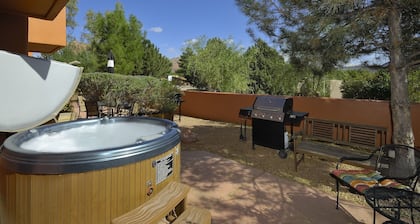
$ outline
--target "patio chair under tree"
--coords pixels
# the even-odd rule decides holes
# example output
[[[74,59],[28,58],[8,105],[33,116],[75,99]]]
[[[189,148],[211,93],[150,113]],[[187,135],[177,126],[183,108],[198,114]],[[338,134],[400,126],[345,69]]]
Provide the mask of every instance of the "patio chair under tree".
[[[419,178],[420,170],[420,151],[412,147],[403,145],[393,144],[389,144],[383,146],[371,153],[368,157],[362,158],[358,158],[342,157],[337,164],[336,169],[330,172],[330,174],[336,181],[336,190],[337,194],[336,201],[336,209],[338,209],[339,203],[339,195],[340,185],[347,187],[350,192],[363,195],[366,190],[372,187],[378,187],[378,186],[402,189],[414,191]],[[414,149],[416,169],[410,172],[398,175],[393,174],[393,164],[395,163],[398,153],[408,153],[409,151]],[[362,161],[371,159],[372,157],[377,158],[376,161],[375,169],[350,170],[338,169],[341,163],[346,160],[353,160]]]

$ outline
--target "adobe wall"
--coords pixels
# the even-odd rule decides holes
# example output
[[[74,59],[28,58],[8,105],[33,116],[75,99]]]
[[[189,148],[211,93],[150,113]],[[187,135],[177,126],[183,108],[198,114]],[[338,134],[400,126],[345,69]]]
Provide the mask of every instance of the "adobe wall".
[[[28,54],[28,52],[34,52],[51,53],[66,46],[66,10],[64,7],[57,16],[52,20],[45,20],[19,15],[4,13],[0,13],[0,27],[7,32],[3,35],[0,35],[0,49],[15,53],[24,54]]]
[[[309,112],[309,117],[362,124],[385,127],[388,129],[387,142],[391,142],[391,138],[392,132],[390,110],[388,101],[366,100],[342,99],[337,99],[313,97],[293,97],[294,101],[293,111]],[[189,91],[184,92],[182,107],[182,115],[200,118],[210,120],[220,121],[239,124],[241,120],[238,116],[240,108],[252,106],[256,96],[251,94],[240,94],[213,92]],[[415,138],[415,145],[420,147],[420,104],[411,104],[413,130]]]
[[[28,17],[28,50],[33,52],[52,53],[66,46],[66,8],[63,8],[53,20],[47,20]]]

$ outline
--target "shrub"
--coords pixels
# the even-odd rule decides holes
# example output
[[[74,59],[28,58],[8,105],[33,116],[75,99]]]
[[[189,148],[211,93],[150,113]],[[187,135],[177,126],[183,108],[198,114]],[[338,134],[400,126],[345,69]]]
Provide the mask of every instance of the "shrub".
[[[384,100],[389,100],[391,95],[390,86],[390,78],[388,73],[383,71],[379,71],[372,76],[357,80],[345,81],[344,82],[342,87],[343,97],[346,98],[369,99]]]
[[[141,107],[141,112],[145,113],[148,111],[171,112],[175,111],[177,105],[173,97],[181,92],[176,87],[166,80],[161,80],[153,77],[145,76],[130,76],[117,74],[103,73],[84,73],[78,87],[80,94],[88,101],[101,102],[109,106],[120,108],[128,105],[132,107],[137,104]]]

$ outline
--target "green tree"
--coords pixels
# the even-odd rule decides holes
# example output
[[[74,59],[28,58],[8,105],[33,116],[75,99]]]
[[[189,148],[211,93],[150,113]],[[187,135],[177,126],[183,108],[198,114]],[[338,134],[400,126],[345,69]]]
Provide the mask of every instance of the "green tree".
[[[176,72],[183,75],[187,80],[187,81],[197,88],[202,89],[207,89],[207,84],[204,79],[200,78],[202,77],[194,64],[194,61],[198,52],[206,47],[207,37],[203,36],[196,39],[187,41],[187,47],[184,48],[182,53],[180,57],[180,64],[179,62],[180,69]]]
[[[90,72],[94,72],[98,71],[99,65],[96,55],[91,51],[87,49],[82,50],[77,54],[76,59],[80,62],[80,66],[83,67],[83,71],[87,73]]]
[[[115,72],[118,73],[130,75],[137,75],[142,73],[143,64],[144,48],[143,42],[146,34],[141,31],[142,24],[132,15],[129,16],[129,20],[127,22],[122,4],[120,3],[116,3],[114,11],[110,11],[103,13],[95,13],[90,10],[87,14],[87,22],[85,26],[88,33],[84,34],[90,45],[90,49],[96,56],[99,63],[99,71],[107,71],[106,65],[108,54],[111,50],[115,58]]]
[[[151,76],[159,78],[166,78],[169,73],[170,75],[171,71],[171,61],[166,57],[161,54],[160,54],[158,49],[151,41],[146,39],[147,40],[144,40],[143,44],[145,48],[144,61],[144,66],[142,71],[142,75]]]
[[[193,50],[189,47],[188,47],[184,49],[179,59],[178,65],[179,63],[179,68],[175,73],[179,75],[184,76],[187,80],[188,81],[192,83],[191,79],[189,78],[189,74],[186,72],[189,70],[187,70],[189,58],[193,56],[194,55]]]
[[[186,79],[187,81],[197,88],[202,89],[206,89],[207,85],[207,84],[204,79],[202,79],[194,63],[194,61],[196,58],[196,53],[194,53],[191,47],[187,47],[183,52],[180,58],[180,62],[179,64],[180,68],[177,72],[178,74],[182,74]]]
[[[328,79],[324,76],[314,75],[310,69],[298,69],[297,73],[301,75],[303,78],[299,80],[299,85],[298,92],[299,90],[299,95],[304,96],[316,96],[321,97],[319,96],[325,97],[329,96],[329,86]]]
[[[70,42],[76,39],[74,37],[72,34],[74,30],[77,26],[78,25],[75,18],[78,12],[78,6],[77,8],[78,0],[69,0],[67,4],[66,5],[66,21],[67,41]]]
[[[187,74],[191,76],[196,83],[193,84],[204,87],[206,89],[213,91],[240,92],[247,92],[248,88],[248,73],[245,60],[241,52],[238,47],[231,43],[229,40],[225,41],[218,38],[213,38],[208,40],[205,47],[197,49],[194,54],[188,56]],[[189,48],[194,49],[195,45]]]
[[[317,18],[322,16],[322,13],[313,11],[311,7],[317,7],[311,1],[298,1],[252,0],[236,0],[237,5],[239,6],[244,14],[248,16],[251,24],[255,24],[258,29],[269,36],[274,42],[280,46],[282,50],[289,58],[289,62],[304,73],[310,72],[316,76],[314,80],[320,79],[323,74],[334,69],[338,61],[344,61],[348,59],[347,55],[343,53],[345,50],[343,46],[346,40],[341,31],[327,32],[330,28],[328,23],[323,23]],[[247,30],[254,36],[252,28]]]
[[[373,74],[374,75],[364,76],[363,78],[355,79],[349,79],[344,81],[342,87],[342,91],[344,99],[345,98],[370,99],[383,100],[389,100],[391,95],[390,88],[390,78],[389,74],[385,71],[380,71]]]
[[[339,79],[343,80],[342,92],[344,98],[374,99],[389,100],[391,95],[390,90],[390,77],[389,73],[384,70],[377,72],[373,72],[365,70],[349,70],[345,71],[337,70],[328,75],[329,78]],[[409,72],[408,77],[408,89],[410,102],[415,103],[420,103],[420,70]]]
[[[410,104],[408,94],[407,74],[408,70],[420,65],[419,55],[420,43],[419,39],[420,31],[420,4],[414,0],[371,1],[353,0],[340,1],[334,0],[319,1],[271,0],[236,0],[237,4],[249,18],[251,23],[256,25],[259,29],[280,43],[290,56],[292,61],[296,58],[301,62],[308,64],[312,67],[326,69],[347,61],[349,58],[374,53],[382,55],[389,60],[388,67],[391,77],[391,107],[393,130],[392,143],[414,146],[414,137],[411,123]],[[396,164],[397,172],[404,172],[408,169],[415,170],[414,154],[412,150],[408,153],[400,153]],[[313,63],[314,58],[321,60]]]
[[[270,47],[262,39],[258,39],[254,45],[247,49],[244,55],[247,61],[251,81],[250,86],[250,93],[264,93],[274,95],[284,95],[288,94],[292,95],[296,92],[296,88],[299,78],[291,74],[295,74],[292,67],[284,62],[284,58],[274,49]]]

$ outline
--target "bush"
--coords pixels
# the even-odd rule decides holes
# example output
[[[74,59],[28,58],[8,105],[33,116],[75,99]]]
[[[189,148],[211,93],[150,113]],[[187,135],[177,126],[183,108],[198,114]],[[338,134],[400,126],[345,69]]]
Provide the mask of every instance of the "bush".
[[[373,76],[362,79],[357,80],[344,81],[342,88],[343,97],[346,98],[368,99],[385,100],[389,100],[391,95],[390,86],[390,78],[388,73],[383,71],[379,71]]]
[[[140,107],[142,113],[146,113],[147,111],[174,112],[177,106],[177,104],[174,99],[175,95],[181,93],[176,87],[166,80],[161,80],[153,77],[145,76],[130,76],[117,74],[103,73],[84,73],[79,84],[78,89],[81,95],[88,101],[101,102],[109,106],[113,106],[119,108],[124,107],[128,105],[132,107],[136,104]]]

